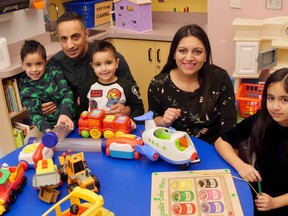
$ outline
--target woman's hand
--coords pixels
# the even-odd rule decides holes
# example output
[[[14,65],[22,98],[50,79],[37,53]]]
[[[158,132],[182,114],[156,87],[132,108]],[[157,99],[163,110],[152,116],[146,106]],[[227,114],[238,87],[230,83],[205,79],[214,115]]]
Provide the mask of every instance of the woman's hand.
[[[162,118],[162,122],[163,126],[168,127],[172,125],[174,121],[180,117],[181,115],[181,111],[180,109],[172,108],[168,108],[165,112]]]
[[[54,102],[46,102],[48,103],[44,103],[42,104],[42,108],[41,110],[43,114],[47,116],[48,115],[56,111],[57,108]]]
[[[114,115],[119,114],[129,116],[131,111],[129,106],[125,106],[121,104],[117,103],[118,104],[115,104],[111,106],[110,105],[110,110],[105,111],[105,114],[110,115]]]
[[[262,195],[258,195],[257,198],[256,200],[255,198],[255,204],[258,210],[261,211],[267,211],[273,209],[274,209],[274,198],[265,193],[262,193]]]
[[[61,124],[62,123],[66,124],[66,126],[67,124],[70,130],[74,130],[74,124],[72,120],[66,115],[60,115],[58,119],[57,124],[56,126]]]

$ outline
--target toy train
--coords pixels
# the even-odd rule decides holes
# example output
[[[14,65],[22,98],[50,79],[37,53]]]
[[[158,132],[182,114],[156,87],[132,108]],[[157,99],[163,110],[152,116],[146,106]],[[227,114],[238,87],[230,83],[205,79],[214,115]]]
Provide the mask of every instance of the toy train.
[[[86,138],[90,136],[95,139],[99,138],[103,136],[105,138],[111,138],[116,136],[120,136],[124,134],[128,134],[132,131],[132,127],[131,120],[128,116],[122,115],[105,115],[105,111],[101,109],[95,109],[89,112],[87,111],[82,112],[78,122],[78,131],[81,136]]]

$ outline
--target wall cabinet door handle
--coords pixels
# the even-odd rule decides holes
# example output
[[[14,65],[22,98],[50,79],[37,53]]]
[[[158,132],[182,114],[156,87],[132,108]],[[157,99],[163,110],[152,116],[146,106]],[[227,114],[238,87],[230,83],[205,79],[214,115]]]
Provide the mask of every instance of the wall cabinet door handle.
[[[160,49],[157,49],[157,62],[161,63],[159,62],[161,62],[160,55]]]
[[[151,63],[152,62],[151,53],[152,48],[149,48],[148,51],[148,59]]]

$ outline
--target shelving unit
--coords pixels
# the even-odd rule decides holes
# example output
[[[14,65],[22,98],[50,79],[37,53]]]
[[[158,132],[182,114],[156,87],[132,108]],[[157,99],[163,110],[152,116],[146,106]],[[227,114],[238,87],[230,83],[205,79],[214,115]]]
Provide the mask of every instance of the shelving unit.
[[[0,70],[0,118],[1,122],[0,139],[0,158],[7,154],[16,149],[16,144],[13,133],[12,122],[15,121],[22,122],[23,120],[28,118],[28,113],[26,108],[19,112],[13,112],[9,113],[7,105],[4,91],[3,86],[3,80],[7,78],[13,77],[23,72],[23,70],[20,64],[20,56],[10,56],[11,65],[8,69]],[[60,43],[51,43],[49,34],[45,34],[41,35],[36,39],[44,45],[47,53],[47,57],[49,58],[61,49]],[[24,41],[21,41],[16,44],[9,45],[9,49],[19,50],[19,52]],[[35,39],[37,38],[32,38]]]
[[[236,43],[236,51],[238,43],[247,44],[246,48],[242,54],[236,53],[236,57],[235,62],[241,65],[239,57],[246,55],[245,60],[245,66],[251,66],[251,68],[247,69],[254,69],[253,74],[243,74],[239,73],[241,67],[236,67],[233,74],[234,80],[234,89],[236,93],[243,78],[244,79],[258,79],[263,73],[267,68],[263,71],[258,65],[258,54],[270,51],[277,48],[276,58],[277,62],[276,66],[270,66],[268,69],[270,74],[276,70],[288,66],[288,59],[287,55],[288,45],[288,16],[283,16],[281,17],[274,17],[266,19],[246,19],[238,18],[234,20],[233,24],[235,31],[234,40]],[[254,50],[249,46],[254,43],[258,45]],[[268,58],[264,61],[268,61],[270,64],[273,60],[271,56],[271,59]],[[255,58],[254,54],[257,49],[257,55]],[[256,67],[252,67],[256,65]]]

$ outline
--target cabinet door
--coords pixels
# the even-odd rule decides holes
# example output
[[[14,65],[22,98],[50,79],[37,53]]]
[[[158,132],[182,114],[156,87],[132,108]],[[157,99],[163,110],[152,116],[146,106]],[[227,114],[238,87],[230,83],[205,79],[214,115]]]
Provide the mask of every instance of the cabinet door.
[[[236,66],[235,70],[236,74],[241,74],[250,75],[257,74],[258,72],[258,61],[259,43],[257,42],[236,42]]]
[[[156,72],[157,74],[160,73],[163,68],[164,65],[166,64],[170,49],[171,42],[155,42],[155,48],[156,54],[155,52],[156,58]]]
[[[113,43],[119,53],[120,53],[124,56],[129,65],[132,74],[138,85],[140,89],[140,93],[145,107],[145,112],[148,111],[148,106],[147,93],[149,84],[151,80],[160,70],[166,62],[169,50],[170,42],[160,42],[140,40],[120,39],[116,39],[114,38],[109,40]]]

